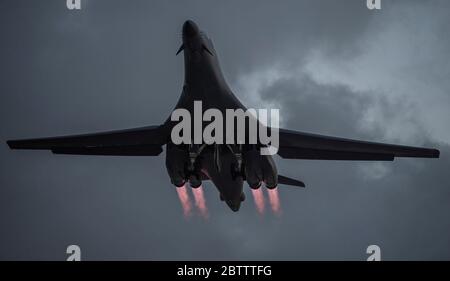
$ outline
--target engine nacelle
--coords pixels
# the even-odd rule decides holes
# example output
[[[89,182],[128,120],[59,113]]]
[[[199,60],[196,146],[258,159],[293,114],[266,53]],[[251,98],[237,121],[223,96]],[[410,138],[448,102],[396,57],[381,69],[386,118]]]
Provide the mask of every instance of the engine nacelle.
[[[259,150],[250,150],[244,153],[245,173],[247,183],[249,184],[250,188],[255,189],[260,188],[262,182],[264,182],[267,188],[272,189],[276,187],[278,183],[278,176],[277,169],[275,163],[273,159],[270,155],[261,155]]]
[[[189,151],[181,148],[172,144],[167,144],[166,155],[166,167],[171,181],[175,186],[180,187],[184,185],[187,181],[192,188],[197,188],[201,186],[202,182],[201,178],[198,171],[199,167],[198,168],[199,163],[195,156],[192,160]]]
[[[263,175],[260,160],[261,156],[259,152],[256,150],[250,150],[246,152],[245,151],[243,156],[244,160],[244,167],[245,177],[248,184],[250,188],[255,189],[261,188],[260,187],[263,179]]]
[[[201,186],[202,182],[200,178],[195,174],[191,174],[189,177],[189,183],[192,188],[197,188]]]
[[[186,172],[186,167],[189,156],[187,151],[183,150],[172,144],[167,144],[166,149],[166,167],[172,184],[178,187],[183,186],[186,182],[187,177]]]

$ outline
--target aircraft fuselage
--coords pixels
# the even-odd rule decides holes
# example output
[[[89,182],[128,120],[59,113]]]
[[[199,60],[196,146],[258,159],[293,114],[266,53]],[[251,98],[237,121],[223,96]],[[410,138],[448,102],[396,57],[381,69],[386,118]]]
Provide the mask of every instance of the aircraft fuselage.
[[[231,91],[222,73],[216,52],[210,39],[198,29],[197,25],[191,21],[186,21],[183,27],[183,44],[179,51],[183,51],[185,74],[183,92],[175,108],[185,108],[194,116],[194,101],[202,101],[202,111],[212,108],[218,109],[225,115],[225,109],[246,109]],[[238,145],[231,145],[219,144],[203,148],[196,159],[195,167],[191,167],[191,171],[187,171],[184,176],[190,179],[191,185],[195,188],[198,184],[193,176],[186,175],[186,173],[205,174],[219,190],[221,199],[226,202],[233,211],[239,210],[240,204],[244,199],[243,186],[244,178],[239,160],[242,155]],[[169,175],[173,174],[176,169],[171,162],[172,152],[167,152],[167,159]],[[195,145],[190,147],[195,154],[202,145]],[[184,184],[180,177],[178,185]],[[257,187],[261,184],[258,180]],[[273,163],[272,159],[268,160]]]

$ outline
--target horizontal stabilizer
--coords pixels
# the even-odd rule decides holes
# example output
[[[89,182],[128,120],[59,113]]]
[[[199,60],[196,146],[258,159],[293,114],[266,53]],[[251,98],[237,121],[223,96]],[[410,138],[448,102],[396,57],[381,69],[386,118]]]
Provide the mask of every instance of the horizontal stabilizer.
[[[278,175],[278,184],[281,184],[294,186],[301,187],[305,187],[305,184],[301,181],[284,176],[280,175]]]

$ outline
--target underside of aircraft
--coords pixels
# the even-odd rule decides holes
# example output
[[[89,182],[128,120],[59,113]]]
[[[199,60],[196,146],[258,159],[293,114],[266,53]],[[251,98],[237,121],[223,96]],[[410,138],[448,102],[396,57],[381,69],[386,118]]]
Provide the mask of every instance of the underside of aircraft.
[[[6,141],[11,149],[25,149],[48,150],[56,154],[138,156],[156,156],[162,153],[164,146],[166,151],[166,167],[172,183],[179,188],[188,183],[194,188],[198,188],[203,181],[210,180],[217,187],[221,199],[234,211],[238,211],[245,196],[243,190],[244,180],[253,189],[259,189],[263,184],[270,189],[276,188],[279,184],[301,187],[305,186],[304,182],[278,174],[274,159],[269,155],[261,155],[260,151],[263,145],[257,144],[174,144],[171,138],[171,131],[175,123],[169,118],[161,125],[89,134]],[[183,42],[177,53],[184,53],[185,79],[182,94],[175,108],[183,108],[192,113],[194,101],[202,101],[206,109],[217,108],[222,111],[226,109],[246,109],[229,88],[221,72],[216,51],[210,39],[191,21],[186,21],[183,26]],[[337,160],[391,161],[398,157],[438,158],[440,152],[436,149],[388,144],[341,138],[308,133],[283,129],[279,129],[279,145],[277,154],[284,159]]]

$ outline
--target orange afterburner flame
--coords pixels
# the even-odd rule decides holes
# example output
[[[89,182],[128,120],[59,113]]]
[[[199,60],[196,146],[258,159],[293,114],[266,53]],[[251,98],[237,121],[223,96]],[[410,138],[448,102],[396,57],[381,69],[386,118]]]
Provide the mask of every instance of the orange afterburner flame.
[[[281,213],[280,201],[277,187],[273,188],[275,189],[267,189],[270,203],[272,211],[277,215],[280,215]]]
[[[193,196],[194,194],[195,204],[201,216],[205,219],[207,219],[209,216],[205,198],[202,186],[197,187],[199,188],[192,188]]]
[[[265,207],[264,196],[262,190],[262,188],[257,188],[259,189],[251,189],[255,205],[258,212],[261,216],[264,212]]]
[[[187,192],[186,184],[181,187],[177,187],[176,190],[181,204],[183,209],[183,213],[186,218],[190,217],[192,214],[192,207],[189,196]]]

